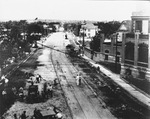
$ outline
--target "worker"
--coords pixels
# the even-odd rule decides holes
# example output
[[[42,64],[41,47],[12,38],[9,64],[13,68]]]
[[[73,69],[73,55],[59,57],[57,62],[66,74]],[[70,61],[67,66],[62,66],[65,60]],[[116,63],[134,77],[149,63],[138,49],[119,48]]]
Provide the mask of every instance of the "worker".
[[[20,117],[20,119],[27,119],[28,116],[26,116],[26,111],[23,111],[23,112]]]
[[[100,67],[98,65],[97,70],[97,72],[100,73]]]
[[[12,91],[14,95],[15,98],[17,95],[17,91],[16,87],[12,87]]]
[[[36,83],[39,83],[40,82],[39,75],[37,75],[36,78]]]
[[[21,99],[25,98],[24,97],[24,90],[21,86],[19,89],[19,93],[18,94]]]
[[[18,119],[16,112],[13,116],[14,116],[14,119]]]
[[[3,100],[6,100],[7,93],[5,89],[2,91],[2,96]]]
[[[55,113],[55,115],[56,119],[62,119],[63,115],[61,114],[61,110],[57,108],[54,106],[53,110]]]
[[[4,87],[5,87],[9,86],[8,85],[9,80],[3,75],[1,78],[2,83],[3,81]]]
[[[65,39],[68,39],[67,34],[65,34]]]
[[[53,88],[51,84],[50,84],[47,86],[48,96],[49,94],[51,99],[53,96]]]
[[[54,81],[54,86],[57,86],[58,82],[57,84],[57,78],[55,78]]]
[[[42,81],[42,76],[38,74],[39,76],[39,81]]]
[[[43,116],[40,111],[41,110],[39,110],[36,108],[35,108],[33,117],[34,115],[35,119],[42,119],[43,117]]]

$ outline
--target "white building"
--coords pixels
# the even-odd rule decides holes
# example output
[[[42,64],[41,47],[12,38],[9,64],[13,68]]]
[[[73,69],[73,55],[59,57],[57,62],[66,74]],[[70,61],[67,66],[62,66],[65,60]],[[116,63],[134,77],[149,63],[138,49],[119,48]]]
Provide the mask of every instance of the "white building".
[[[82,24],[80,31],[81,35],[84,31],[85,37],[90,38],[95,36],[98,31],[98,26],[93,25],[95,24],[90,23],[83,25]]]

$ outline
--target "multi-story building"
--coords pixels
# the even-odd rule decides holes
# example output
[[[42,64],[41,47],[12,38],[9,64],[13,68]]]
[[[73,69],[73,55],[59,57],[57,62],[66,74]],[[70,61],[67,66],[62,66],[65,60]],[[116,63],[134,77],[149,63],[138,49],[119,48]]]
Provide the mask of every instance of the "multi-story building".
[[[82,34],[84,31],[85,37],[90,38],[94,37],[98,31],[98,26],[95,26],[95,25],[91,23],[87,23],[87,24],[81,26],[80,33]]]
[[[122,45],[121,70],[121,77],[131,76],[137,79],[146,79],[150,81],[150,16],[149,16],[143,12],[133,12],[131,17],[132,21],[131,27],[131,31],[128,32],[122,31]]]

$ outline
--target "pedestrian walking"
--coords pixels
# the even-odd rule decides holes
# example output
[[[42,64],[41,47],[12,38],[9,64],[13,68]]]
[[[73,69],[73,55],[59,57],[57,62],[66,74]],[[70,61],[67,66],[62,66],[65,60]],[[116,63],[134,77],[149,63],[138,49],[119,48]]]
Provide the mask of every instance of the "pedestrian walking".
[[[79,76],[77,74],[76,79],[76,84],[79,85]]]
[[[81,72],[79,72],[76,77],[76,83],[77,85],[81,85],[81,81],[82,77],[81,76]]]

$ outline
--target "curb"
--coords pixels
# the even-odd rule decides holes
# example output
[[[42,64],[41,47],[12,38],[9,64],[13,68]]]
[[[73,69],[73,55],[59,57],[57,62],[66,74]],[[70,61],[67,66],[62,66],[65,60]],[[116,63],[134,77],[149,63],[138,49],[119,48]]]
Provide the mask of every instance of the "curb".
[[[122,87],[120,85],[113,81],[113,79],[109,77],[109,76],[105,74],[101,71],[100,70],[101,73],[105,75],[105,76],[109,78],[109,81],[110,79],[112,83],[118,86],[122,89],[123,89],[125,94],[128,94],[126,95],[132,99],[134,99],[134,101],[135,101],[142,106],[148,109],[149,111],[150,109],[150,107],[139,100],[137,99],[139,98],[137,98],[131,94],[131,93],[127,91]],[[93,66],[93,63],[96,64],[93,60],[89,60],[83,57],[80,58],[82,58],[88,63],[92,65],[90,66],[92,66],[96,68],[97,67]],[[149,98],[149,97],[148,93],[147,96],[144,92],[132,85],[131,85],[125,81],[125,82],[131,86],[144,95]],[[106,68],[102,66],[102,67],[106,69]],[[126,80],[124,79],[120,78],[123,80]],[[98,65],[99,65],[99,64],[98,63]]]

